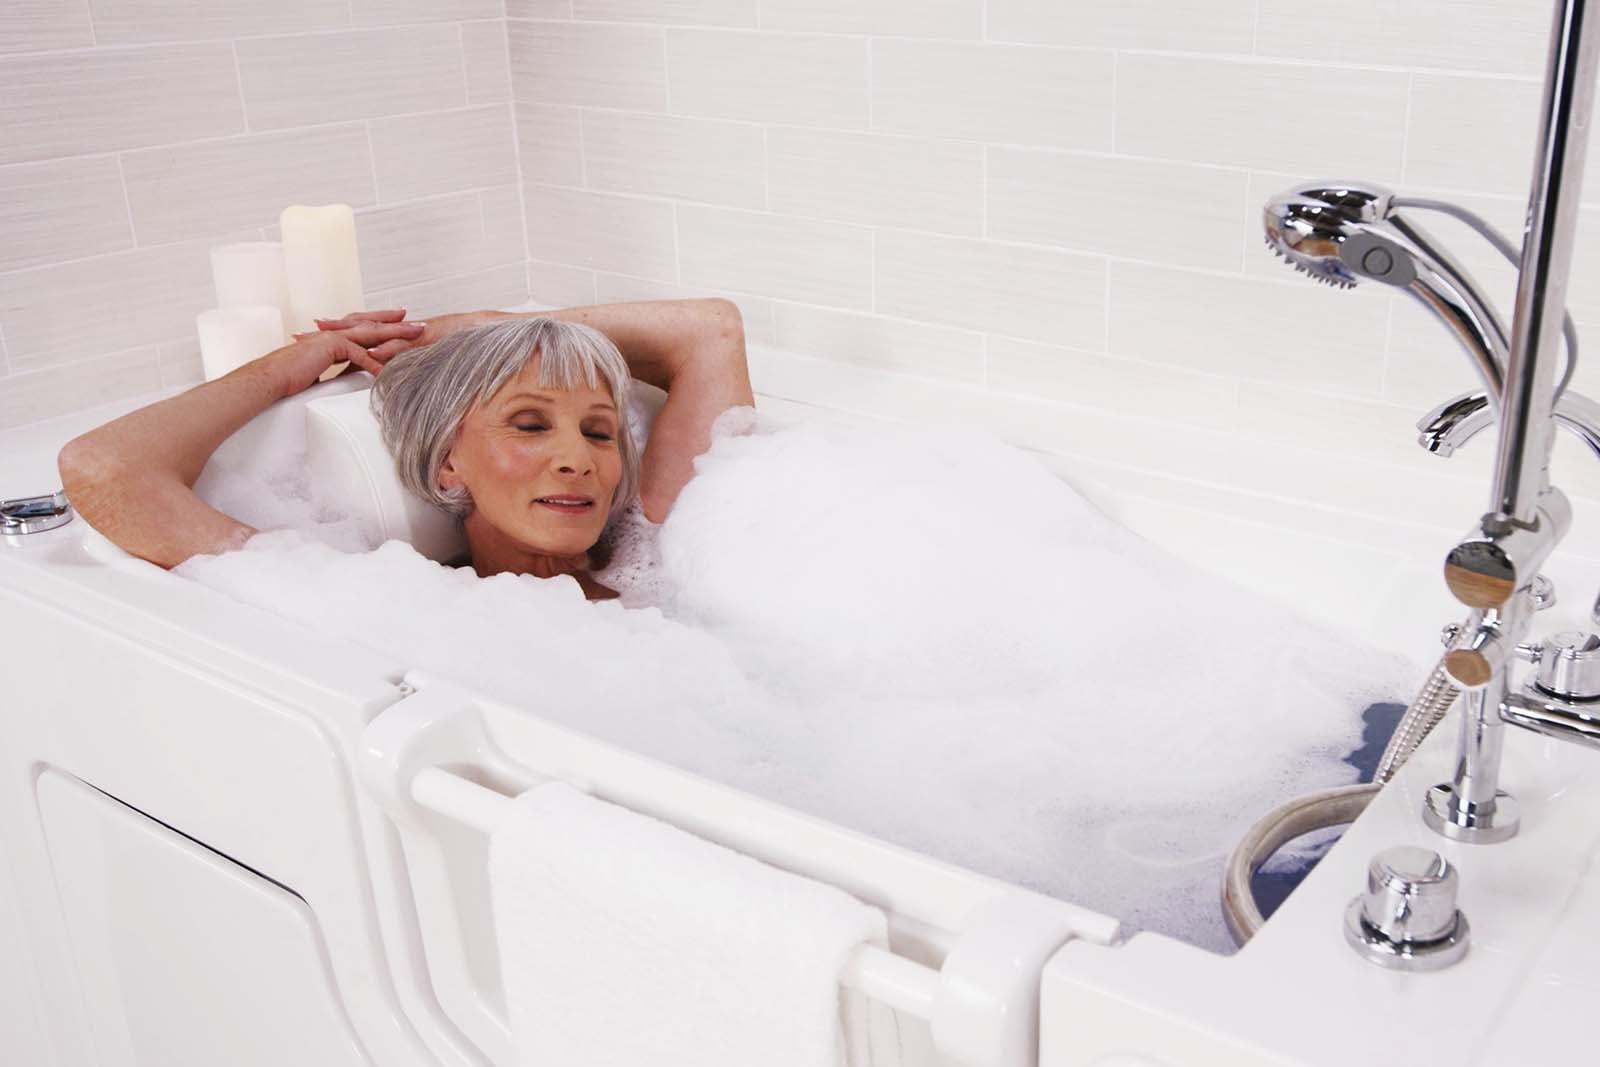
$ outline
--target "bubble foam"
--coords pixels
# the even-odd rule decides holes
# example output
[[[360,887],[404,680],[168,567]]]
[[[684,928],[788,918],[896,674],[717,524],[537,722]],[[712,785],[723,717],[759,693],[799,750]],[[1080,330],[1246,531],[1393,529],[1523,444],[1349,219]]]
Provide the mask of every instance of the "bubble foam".
[[[621,602],[587,603],[574,580],[502,575],[487,579],[432,563],[398,541],[355,555],[316,538],[318,503],[296,511],[295,530],[259,534],[240,552],[192,559],[178,573],[332,634],[346,636],[550,719],[863,832],[1218,950],[1231,949],[1217,904],[1223,858],[1250,821],[1292,794],[1354,780],[1344,756],[1360,742],[1362,707],[1405,690],[1421,673],[1408,661],[1352,642],[1172,557],[1107,519],[1034,458],[986,434],[804,425],[778,429],[746,412],[725,420],[666,522],[657,528],[635,513],[614,524],[615,555],[601,578],[623,592]]]

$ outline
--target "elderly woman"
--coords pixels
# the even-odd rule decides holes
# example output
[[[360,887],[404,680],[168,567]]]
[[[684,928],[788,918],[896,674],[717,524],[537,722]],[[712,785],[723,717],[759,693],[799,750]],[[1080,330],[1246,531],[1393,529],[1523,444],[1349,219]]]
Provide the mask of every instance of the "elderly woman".
[[[708,446],[712,421],[729,407],[752,404],[741,318],[731,301],[710,299],[600,305],[525,315],[482,311],[405,323],[403,310],[358,313],[330,322],[216,380],[126,415],[69,442],[58,458],[64,486],[75,507],[93,527],[131,554],[169,568],[195,555],[238,549],[256,530],[204,504],[191,489],[215,448],[268,405],[307,388],[332,366],[347,361],[375,375],[374,406],[401,479],[412,492],[461,518],[477,574],[572,575],[592,599],[614,595],[590,577],[593,550],[609,518],[637,495],[645,518],[660,523],[692,473],[692,459]],[[629,431],[625,408],[630,375],[668,392],[642,456]]]

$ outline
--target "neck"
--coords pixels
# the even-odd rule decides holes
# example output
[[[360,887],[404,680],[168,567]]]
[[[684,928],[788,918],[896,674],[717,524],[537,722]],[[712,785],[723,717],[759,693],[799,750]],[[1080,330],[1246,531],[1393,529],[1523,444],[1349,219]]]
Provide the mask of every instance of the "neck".
[[[535,551],[506,537],[474,513],[465,520],[464,528],[470,548],[473,569],[481,578],[503,573],[523,574],[548,579],[560,575],[585,575],[591,568],[588,553],[571,556],[561,556]]]

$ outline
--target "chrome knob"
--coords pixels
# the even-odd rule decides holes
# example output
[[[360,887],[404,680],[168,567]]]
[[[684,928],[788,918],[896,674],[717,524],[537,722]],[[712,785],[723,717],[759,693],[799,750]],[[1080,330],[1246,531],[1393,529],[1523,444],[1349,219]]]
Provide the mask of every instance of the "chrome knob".
[[[1582,631],[1569,631],[1552,635],[1542,643],[1534,683],[1544,693],[1569,701],[1586,701],[1600,699],[1600,636]]]
[[[1346,913],[1345,931],[1348,941],[1366,958],[1385,967],[1408,970],[1430,970],[1449,965],[1465,955],[1469,931],[1468,923],[1456,906],[1459,878],[1455,867],[1431,849],[1400,845],[1377,854],[1368,865],[1366,891],[1351,901]]]

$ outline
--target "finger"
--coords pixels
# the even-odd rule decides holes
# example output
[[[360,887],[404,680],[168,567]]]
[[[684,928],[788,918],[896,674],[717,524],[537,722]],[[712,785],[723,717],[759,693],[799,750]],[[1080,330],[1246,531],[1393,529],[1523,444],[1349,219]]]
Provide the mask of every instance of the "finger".
[[[396,339],[414,340],[422,335],[425,325],[416,323],[362,323],[338,331],[340,336],[368,348]]]
[[[340,318],[314,320],[319,329],[338,329],[348,327],[363,322],[377,322],[388,323],[399,322],[405,318],[405,308],[350,313]]]
[[[381,371],[381,365],[368,350],[352,342],[342,346],[340,354],[351,363],[357,367],[375,375]]]
[[[402,339],[396,339],[377,346],[369,350],[369,355],[378,362],[385,364],[396,355],[415,346],[413,342]]]

